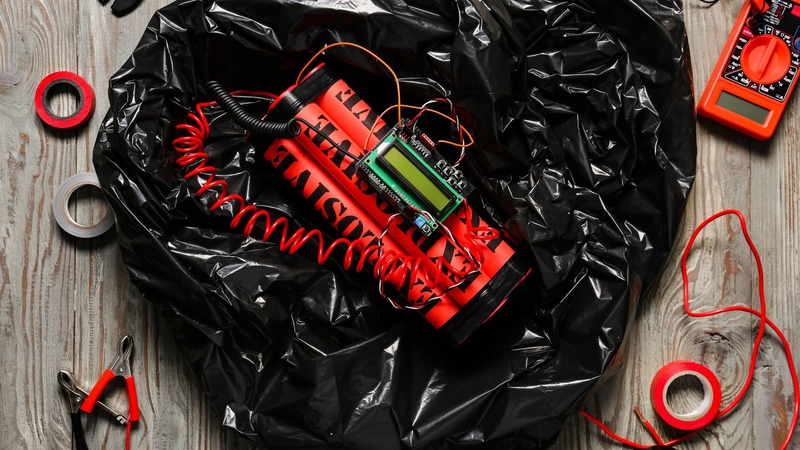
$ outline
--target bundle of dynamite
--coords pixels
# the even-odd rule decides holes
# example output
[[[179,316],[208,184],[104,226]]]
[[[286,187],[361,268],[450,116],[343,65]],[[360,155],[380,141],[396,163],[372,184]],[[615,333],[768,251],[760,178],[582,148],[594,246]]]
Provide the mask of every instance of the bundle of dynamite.
[[[245,234],[251,235],[259,220],[265,220],[263,239],[267,240],[282,226],[281,250],[293,252],[316,238],[319,248],[318,262],[323,263],[337,250],[344,250],[344,267],[359,271],[369,266],[383,296],[396,308],[418,310],[450,344],[458,345],[503,305],[512,291],[524,280],[531,268],[496,228],[490,227],[466,201],[473,188],[456,164],[452,164],[437,151],[435,142],[416,128],[415,120],[427,109],[423,107],[413,120],[402,119],[398,110],[398,125],[390,126],[340,77],[323,64],[272,101],[268,114],[260,121],[247,113],[217,82],[209,82],[209,90],[240,125],[253,132],[273,138],[263,156],[342,236],[326,245],[320,230],[290,230],[285,218],[272,221],[268,212],[246,204],[240,195],[229,195],[224,180],[208,180],[198,194],[214,186],[223,188],[212,210],[226,202],[239,202],[239,210],[231,224],[234,229],[248,216]],[[200,109],[212,103],[198,105],[198,114],[189,116],[198,126],[180,125],[190,135],[175,139],[174,148],[183,155],[177,163],[193,167],[186,178],[214,170],[206,166],[202,148],[210,127]]]
[[[373,252],[371,264],[376,264],[379,256],[405,253],[413,257],[425,257],[428,267],[426,273],[434,272],[437,283],[431,285],[420,272],[404,268],[393,272],[401,275],[392,286],[412,306],[417,307],[427,320],[453,343],[459,343],[499,308],[511,292],[525,277],[528,267],[498,232],[485,232],[491,239],[483,239],[473,231],[489,227],[466,202],[459,202],[457,209],[451,206],[469,187],[460,172],[442,161],[424,134],[416,135],[403,127],[393,127],[383,121],[347,83],[322,65],[316,69],[299,84],[283,93],[271,106],[270,119],[278,121],[299,117],[309,123],[296,138],[275,140],[264,156],[343,236],[352,241],[367,239],[367,247],[380,247],[381,255]],[[367,162],[374,153],[361,148],[363,142],[366,149],[386,150],[390,162],[382,167],[399,167],[399,180],[404,178],[421,187],[405,196],[387,186],[369,170]],[[425,220],[425,214],[410,208],[406,203],[427,203],[428,210],[452,211],[442,222],[450,232],[430,232],[439,218]],[[425,171],[415,170],[420,161],[436,160],[430,167],[454,183],[433,183]],[[390,219],[396,213],[405,214],[410,209],[414,222]],[[358,160],[351,159],[331,145],[330,140],[357,156]],[[448,199],[446,187],[462,188]],[[453,267],[464,274],[461,278],[446,267]],[[384,273],[384,280],[392,280],[391,274]],[[446,261],[443,271],[439,259]],[[472,264],[478,258],[479,265]]]

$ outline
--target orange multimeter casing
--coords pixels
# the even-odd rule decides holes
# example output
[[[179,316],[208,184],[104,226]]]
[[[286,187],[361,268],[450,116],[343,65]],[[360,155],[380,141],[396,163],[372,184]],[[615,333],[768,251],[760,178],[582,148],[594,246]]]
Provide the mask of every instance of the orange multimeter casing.
[[[709,81],[700,99],[697,109],[699,114],[721,123],[756,139],[764,140],[772,136],[794,87],[800,62],[800,4],[795,0],[773,0],[767,11],[759,15],[754,15],[752,1],[746,0]]]

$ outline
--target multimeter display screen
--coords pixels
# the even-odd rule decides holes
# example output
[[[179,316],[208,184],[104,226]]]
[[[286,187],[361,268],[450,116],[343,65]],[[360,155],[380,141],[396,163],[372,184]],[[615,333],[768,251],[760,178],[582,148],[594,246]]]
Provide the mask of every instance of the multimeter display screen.
[[[769,113],[769,110],[734,95],[722,90],[716,105],[761,124],[765,123]]]
[[[384,153],[383,159],[387,162],[431,204],[437,209],[437,214],[446,207],[450,200],[450,196],[447,195],[427,176],[402,152],[397,147],[393,146]]]

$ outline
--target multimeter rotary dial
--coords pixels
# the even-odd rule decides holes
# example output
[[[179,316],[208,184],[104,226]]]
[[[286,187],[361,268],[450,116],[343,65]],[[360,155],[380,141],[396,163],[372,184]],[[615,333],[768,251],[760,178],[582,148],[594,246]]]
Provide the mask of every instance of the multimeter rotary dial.
[[[760,84],[771,84],[777,82],[787,74],[792,62],[791,52],[785,41],[777,36],[769,34],[761,34],[752,39],[743,47],[741,55],[741,65],[745,75],[751,80]]]
[[[696,107],[699,114],[742,132],[756,139],[764,140],[772,136],[794,88],[800,67],[800,0],[771,0],[767,3],[750,0],[744,0],[742,7],[716,66]]]

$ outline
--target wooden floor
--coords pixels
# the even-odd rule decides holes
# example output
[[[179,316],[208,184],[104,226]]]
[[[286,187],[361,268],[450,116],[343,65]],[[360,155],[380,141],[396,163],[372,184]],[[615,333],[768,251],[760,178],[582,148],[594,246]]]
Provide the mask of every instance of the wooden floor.
[[[119,337],[130,332],[137,343],[134,367],[143,419],[133,435],[134,449],[244,449],[252,446],[220,426],[155,310],[130,287],[112,231],[100,239],[77,241],[59,230],[51,215],[51,202],[56,187],[71,174],[92,170],[91,151],[101,118],[108,107],[106,81],[130,54],[153,12],[169,0],[145,0],[135,12],[120,19],[94,0],[0,0],[0,154],[4,161],[0,165],[0,393],[0,447],[11,449],[70,449],[70,426],[66,401],[55,378],[58,369],[70,369],[83,384],[90,385],[117,353]],[[774,139],[760,144],[705,120],[699,121],[697,177],[678,241],[681,248],[693,226],[712,213],[725,208],[740,208],[749,220],[749,229],[764,258],[769,313],[800,352],[798,302],[800,281],[800,154],[794,146],[800,136],[799,105],[793,100]],[[757,322],[740,314],[705,320],[689,320],[681,310],[681,287],[677,253],[671,258],[655,291],[640,306],[635,326],[629,332],[621,369],[607,378],[585,407],[622,435],[644,442],[651,442],[631,411],[637,404],[664,435],[671,435],[650,410],[649,382],[658,368],[675,359],[692,359],[710,366],[722,381],[726,404],[743,381]],[[680,448],[703,449],[773,449],[782,441],[791,412],[792,391],[784,355],[776,339],[768,337],[761,351],[752,391],[736,411]],[[723,221],[706,232],[690,264],[693,297],[698,308],[736,303],[757,307],[757,279],[754,265],[736,224]],[[31,105],[37,83],[48,73],[58,70],[74,71],[85,77],[98,93],[97,112],[87,127],[75,132],[54,133],[43,129]],[[722,1],[711,9],[690,0],[686,10],[697,94],[701,93],[742,0]],[[582,418],[574,417],[567,424],[555,449],[620,449]],[[97,413],[86,422],[89,448],[122,448],[125,430]],[[87,220],[92,196],[76,205],[78,217]],[[125,410],[124,395],[110,401]]]

